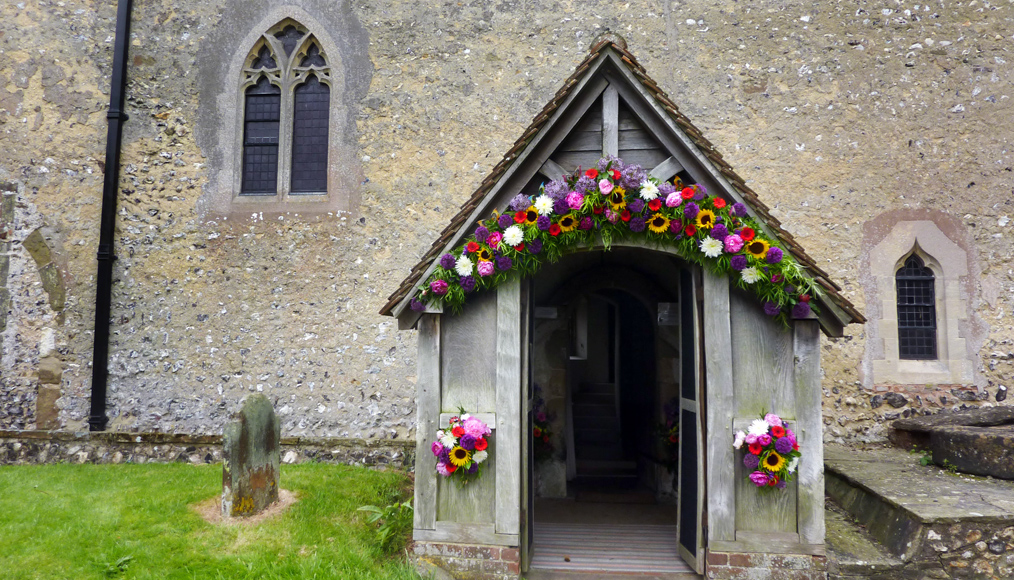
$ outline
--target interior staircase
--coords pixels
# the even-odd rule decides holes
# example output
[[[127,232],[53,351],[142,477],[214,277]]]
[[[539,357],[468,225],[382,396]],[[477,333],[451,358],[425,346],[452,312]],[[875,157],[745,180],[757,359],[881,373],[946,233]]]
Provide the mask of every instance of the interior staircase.
[[[623,449],[616,385],[612,383],[582,383],[572,395],[572,407],[577,485],[627,489],[637,486],[637,464],[634,459],[626,456]]]

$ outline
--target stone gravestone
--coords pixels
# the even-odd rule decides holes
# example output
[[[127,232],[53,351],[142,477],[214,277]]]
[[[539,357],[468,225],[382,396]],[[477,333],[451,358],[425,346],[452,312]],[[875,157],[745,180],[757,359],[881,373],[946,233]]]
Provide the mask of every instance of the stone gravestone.
[[[254,394],[245,399],[239,412],[225,427],[223,435],[223,450],[224,458],[222,512],[224,517],[247,516],[259,513],[278,500],[279,491],[280,441],[280,424],[267,397],[261,394]]]

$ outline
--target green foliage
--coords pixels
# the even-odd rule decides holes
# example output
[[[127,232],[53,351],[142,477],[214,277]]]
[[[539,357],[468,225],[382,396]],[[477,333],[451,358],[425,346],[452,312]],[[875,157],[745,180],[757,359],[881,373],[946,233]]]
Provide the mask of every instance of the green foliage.
[[[381,548],[387,553],[399,552],[406,544],[411,532],[413,523],[413,508],[410,500],[403,502],[398,502],[381,507],[370,505],[359,507],[358,511],[367,512],[367,521],[376,525],[376,536]]]

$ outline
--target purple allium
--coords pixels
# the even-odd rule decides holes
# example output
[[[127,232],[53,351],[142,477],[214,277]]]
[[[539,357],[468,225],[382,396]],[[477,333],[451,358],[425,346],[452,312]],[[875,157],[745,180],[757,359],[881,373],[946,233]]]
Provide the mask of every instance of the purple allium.
[[[594,223],[591,217],[585,217],[581,219],[579,225],[579,229],[584,230],[589,230],[593,228]]]
[[[519,193],[509,202],[509,207],[514,212],[526,210],[531,204],[529,197],[522,193]]]
[[[438,279],[430,283],[430,288],[434,294],[441,295],[445,294],[448,290],[448,283],[442,279]]]
[[[742,202],[737,202],[732,205],[730,213],[736,217],[745,217],[747,214],[747,207]]]
[[[780,262],[783,258],[783,253],[781,249],[776,247],[770,247],[767,252],[765,258],[766,262],[770,264],[776,264]]]
[[[561,197],[554,202],[553,212],[557,214],[566,214],[571,209],[565,197]]]
[[[684,216],[690,219],[695,219],[699,212],[699,206],[692,202],[688,202],[684,207]]]
[[[639,213],[643,211],[645,204],[643,200],[639,198],[635,198],[634,200],[627,204],[627,209],[633,213]]]
[[[479,466],[479,464],[473,461],[467,471],[468,474],[473,475],[478,472]]]
[[[569,187],[564,179],[557,179],[546,184],[544,188],[544,194],[556,200],[559,199],[564,198],[569,191]]]
[[[674,193],[677,191],[676,187],[671,183],[667,182],[658,186],[659,194],[659,198],[666,198],[669,194]]]
[[[787,483],[784,479],[780,479],[775,485],[776,488],[780,489],[784,489],[787,487]]]
[[[673,218],[670,222],[669,228],[670,232],[678,234],[682,232],[683,228],[683,224],[681,220]]]
[[[775,450],[782,455],[786,455],[792,451],[793,445],[792,441],[786,437],[781,437],[776,440],[775,445]]]
[[[445,447],[440,453],[438,457],[438,461],[445,463],[450,463],[449,456],[449,449]]]
[[[644,217],[635,217],[630,220],[629,225],[630,230],[634,232],[640,232],[644,231],[646,224]]]
[[[496,258],[496,266],[499,270],[504,271],[509,270],[512,266],[512,261],[509,257],[505,256],[501,256]]]
[[[538,239],[534,239],[527,243],[527,248],[531,254],[539,254],[541,251],[543,246],[543,242]]]
[[[441,267],[445,269],[453,269],[455,265],[456,260],[454,256],[450,253],[446,253],[442,255],[439,262]]]
[[[477,242],[481,243],[485,243],[488,238],[490,231],[484,226],[481,225],[476,228],[474,235]]]
[[[426,308],[424,304],[419,300],[417,298],[413,298],[410,304],[410,308],[414,311],[419,312],[423,312]]]
[[[476,283],[474,277],[470,276],[465,276],[460,279],[460,284],[465,293],[469,293],[475,290]]]
[[[513,224],[513,216],[505,213],[500,215],[497,222],[500,228],[506,228]]]
[[[748,261],[746,256],[740,255],[734,255],[730,260],[730,265],[733,270],[740,271],[744,270],[748,265]]]
[[[756,470],[759,466],[759,457],[749,452],[744,458],[743,463],[746,468],[752,470]]]
[[[696,192],[693,198],[695,201],[699,201],[705,199],[706,195],[703,190],[703,188],[699,186],[695,191],[697,191]]]
[[[574,188],[576,191],[581,192],[597,191],[597,181],[589,177],[582,175],[575,183]]]
[[[608,168],[611,169],[615,169],[622,172],[624,168],[622,160],[616,156],[612,155],[608,155],[607,157],[601,158],[597,165],[598,171],[604,171]]]
[[[729,235],[726,226],[718,222],[712,229],[710,233],[711,237],[717,240],[722,241]]]
[[[647,174],[641,166],[637,164],[631,164],[621,169],[621,174],[620,185],[626,189],[631,189],[639,187],[644,180],[647,178]]]
[[[792,309],[792,317],[798,319],[807,317],[810,313],[811,309],[808,303],[800,301]]]
[[[470,451],[474,450],[476,441],[475,437],[466,433],[466,434],[461,436],[459,440],[459,445],[463,448]]]
[[[536,223],[537,227],[540,231],[548,231],[551,225],[551,217],[543,215],[545,216],[539,216]]]
[[[774,316],[778,315],[781,311],[781,309],[777,303],[772,301],[767,301],[764,305],[764,312],[769,316]]]

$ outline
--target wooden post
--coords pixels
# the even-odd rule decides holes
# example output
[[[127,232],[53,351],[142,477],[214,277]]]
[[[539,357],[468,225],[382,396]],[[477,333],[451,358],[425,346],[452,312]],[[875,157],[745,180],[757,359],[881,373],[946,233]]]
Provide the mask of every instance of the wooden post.
[[[419,530],[434,530],[436,526],[437,484],[437,476],[432,459],[429,443],[436,433],[440,414],[440,320],[441,314],[424,314],[419,321],[418,334],[417,421],[417,438],[414,511],[414,529]]]
[[[614,86],[610,85],[605,90],[602,97],[603,109],[603,128],[602,132],[603,146],[603,156],[614,155],[618,155],[619,137],[619,121],[618,117],[619,113],[619,102],[618,91]]]
[[[497,426],[495,441],[497,456],[496,472],[495,531],[500,534],[518,534],[520,530],[521,490],[520,476],[521,412],[521,345],[522,333],[520,281],[514,280],[497,288],[497,331],[496,404]]]
[[[732,432],[734,405],[732,366],[728,361],[732,348],[729,283],[726,276],[713,274],[705,269],[703,273],[704,306],[703,339],[705,343],[705,363],[707,398],[707,426],[706,431],[708,439],[706,469],[709,541],[735,541],[735,487],[732,475],[734,471],[733,438]]]
[[[820,333],[818,321],[814,319],[794,320],[794,379],[796,394],[798,437],[803,456],[799,464],[798,476],[798,527],[801,544],[825,544],[824,497],[824,488],[821,399],[822,395],[820,373]]]

